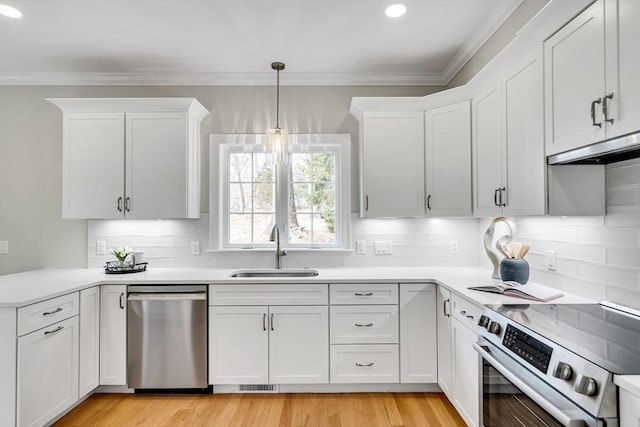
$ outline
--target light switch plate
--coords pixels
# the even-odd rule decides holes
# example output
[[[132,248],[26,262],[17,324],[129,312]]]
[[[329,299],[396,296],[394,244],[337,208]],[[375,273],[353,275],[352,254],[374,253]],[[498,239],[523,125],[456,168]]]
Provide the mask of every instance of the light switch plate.
[[[200,255],[200,242],[198,241],[191,241],[191,255]]]
[[[96,255],[106,255],[106,241],[96,241]]]
[[[364,240],[356,240],[356,254],[361,255],[365,255],[366,253],[366,241]]]
[[[375,241],[374,244],[374,253],[377,255],[387,255],[392,254],[393,250],[392,243],[392,241],[384,240],[380,240],[382,241]]]
[[[4,240],[3,240],[1,241],[0,242],[0,254],[7,254],[9,251],[8,241]]]

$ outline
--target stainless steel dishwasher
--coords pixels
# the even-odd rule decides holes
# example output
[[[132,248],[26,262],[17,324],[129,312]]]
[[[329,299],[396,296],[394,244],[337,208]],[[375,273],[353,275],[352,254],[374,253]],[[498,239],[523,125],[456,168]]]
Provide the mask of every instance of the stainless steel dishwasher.
[[[127,384],[129,388],[140,389],[203,389],[208,387],[207,368],[207,308],[206,285],[137,285],[128,287],[127,336]]]

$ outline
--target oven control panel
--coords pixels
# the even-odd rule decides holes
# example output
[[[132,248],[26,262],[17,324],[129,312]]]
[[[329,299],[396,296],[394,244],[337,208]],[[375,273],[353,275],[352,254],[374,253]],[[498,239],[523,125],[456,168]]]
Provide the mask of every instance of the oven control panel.
[[[552,347],[545,344],[533,337],[510,324],[508,324],[502,340],[502,345],[518,356],[526,362],[545,374],[547,373],[553,351]]]

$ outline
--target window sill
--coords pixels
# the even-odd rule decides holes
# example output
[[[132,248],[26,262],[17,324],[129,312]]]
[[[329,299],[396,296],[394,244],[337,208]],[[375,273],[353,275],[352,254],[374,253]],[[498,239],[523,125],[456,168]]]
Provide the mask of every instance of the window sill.
[[[339,253],[347,254],[355,252],[351,249],[333,248],[298,248],[282,247],[281,249],[285,250],[289,253],[324,253],[341,254]],[[206,253],[239,253],[243,252],[250,253],[262,252],[269,253],[275,252],[275,248],[226,248],[224,249],[210,249],[206,250]]]

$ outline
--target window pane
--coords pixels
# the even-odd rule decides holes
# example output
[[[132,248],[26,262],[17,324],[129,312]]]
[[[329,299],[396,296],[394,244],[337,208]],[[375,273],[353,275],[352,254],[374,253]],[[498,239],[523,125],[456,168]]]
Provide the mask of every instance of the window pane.
[[[230,213],[251,213],[251,184],[230,184],[229,193],[229,207]]]
[[[248,214],[231,214],[229,217],[229,243],[234,244],[251,244],[251,229],[252,215]]]
[[[232,182],[251,182],[251,153],[230,153],[229,162],[229,180]]]
[[[312,157],[311,153],[291,153],[291,174],[293,182],[310,182],[312,177]]]
[[[272,183],[260,184],[262,183],[257,183],[253,185],[253,212],[268,212],[270,213],[275,211],[275,201],[274,184]]]
[[[269,237],[270,237],[271,230],[274,224],[274,216],[271,214],[254,214],[254,222],[253,243],[270,243]]]
[[[313,179],[315,182],[322,181],[334,181],[335,161],[335,154],[330,152],[326,152],[324,153],[313,153],[312,167]]]
[[[321,182],[313,184],[313,212],[316,213],[335,212],[335,188],[333,182]]]
[[[294,244],[311,243],[311,215],[307,214],[291,214],[289,220],[289,242]]]
[[[253,174],[253,180],[257,182],[274,182],[274,163],[270,158],[271,156],[265,153],[254,153]]]
[[[313,215],[313,243],[318,244],[335,243],[335,216],[332,214],[325,214],[323,215]]]
[[[310,212],[311,208],[311,184],[291,184],[291,195],[292,199],[289,201],[290,205],[290,211],[292,215],[298,212]]]

